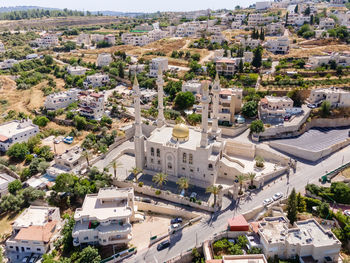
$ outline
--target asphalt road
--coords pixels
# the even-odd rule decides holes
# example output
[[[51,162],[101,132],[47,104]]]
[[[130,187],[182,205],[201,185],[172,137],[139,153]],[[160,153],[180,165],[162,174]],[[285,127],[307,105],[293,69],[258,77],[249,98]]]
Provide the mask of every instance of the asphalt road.
[[[225,230],[227,227],[227,220],[235,215],[248,211],[262,204],[263,200],[270,197],[277,192],[282,192],[287,196],[293,187],[298,191],[302,191],[307,183],[316,182],[326,171],[330,171],[338,167],[343,163],[350,162],[350,147],[346,147],[326,159],[315,164],[298,162],[297,169],[295,174],[291,174],[289,184],[285,176],[269,185],[264,187],[264,190],[259,192],[255,195],[249,197],[244,201],[231,202],[228,207],[224,207],[222,211],[216,212],[208,222],[204,220],[174,235],[170,238],[171,246],[167,249],[158,252],[155,245],[146,250],[140,251],[134,256],[128,259],[126,262],[164,262],[193,248],[196,244],[200,244],[206,240],[211,239],[215,233]]]

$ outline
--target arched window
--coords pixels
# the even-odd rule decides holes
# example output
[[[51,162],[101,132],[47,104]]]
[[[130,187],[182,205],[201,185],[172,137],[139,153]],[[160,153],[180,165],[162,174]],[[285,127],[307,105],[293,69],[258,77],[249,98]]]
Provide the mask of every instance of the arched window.
[[[189,164],[193,164],[193,154],[189,154]]]
[[[157,149],[157,157],[160,157],[160,149]]]
[[[154,149],[155,148],[151,147],[151,156],[154,156]]]
[[[168,169],[172,169],[172,164],[170,163],[168,163]]]
[[[209,169],[213,169],[213,165],[211,164],[209,164],[208,167]]]
[[[187,154],[185,153],[183,153],[183,163],[186,163],[187,161]]]

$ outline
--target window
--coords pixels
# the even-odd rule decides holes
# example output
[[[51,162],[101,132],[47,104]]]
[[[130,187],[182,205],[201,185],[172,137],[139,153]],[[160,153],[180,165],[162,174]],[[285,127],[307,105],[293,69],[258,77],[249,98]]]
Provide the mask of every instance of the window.
[[[26,247],[26,250],[30,250],[30,247]]]
[[[151,151],[151,156],[154,156],[154,148],[152,146]]]
[[[152,157],[151,162],[152,164],[154,161]]]
[[[160,157],[160,149],[157,149],[157,157]]]
[[[208,167],[209,169],[213,169],[213,165],[211,164],[209,164]]]
[[[41,251],[41,248],[37,248],[37,251]]]
[[[168,163],[168,169],[172,169],[172,164],[170,163]]]
[[[185,170],[185,167],[182,167],[182,170]]]
[[[162,164],[161,163],[160,159],[159,161],[158,159],[158,165]]]
[[[94,236],[94,239],[98,239],[98,236]]]
[[[193,169],[190,169],[190,172],[193,173]]]
[[[189,164],[193,164],[193,155],[191,154],[189,154]]]
[[[82,239],[87,240],[88,240],[88,237],[85,237]]]
[[[186,163],[187,161],[187,154],[185,153],[183,153],[183,163]]]

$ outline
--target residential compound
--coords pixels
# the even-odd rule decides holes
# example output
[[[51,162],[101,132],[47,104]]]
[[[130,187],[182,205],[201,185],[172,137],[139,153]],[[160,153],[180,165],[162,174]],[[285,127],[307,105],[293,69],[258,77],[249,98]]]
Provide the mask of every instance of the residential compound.
[[[155,29],[151,31],[150,31],[146,34],[126,33],[125,32],[122,36],[122,42],[126,45],[140,46],[144,46],[152,42],[154,42],[164,38],[168,36],[170,34],[166,31],[163,31],[159,29]]]
[[[253,27],[264,26],[274,21],[274,17],[272,16],[266,16],[265,14],[261,13],[253,13],[249,15],[248,20],[248,25],[249,27]]]
[[[258,233],[264,254],[268,258],[276,256],[282,259],[287,259],[292,258],[298,255],[300,258],[300,262],[338,262],[339,254],[341,247],[341,243],[331,231],[327,231],[320,226],[315,219],[296,222],[293,226],[293,228],[288,228],[289,223],[287,219],[283,217],[276,217],[272,218],[265,218],[259,225]]]
[[[132,226],[130,222],[133,218],[136,209],[134,202],[134,192],[133,188],[119,188],[121,189],[110,187],[112,188],[103,188],[99,190],[98,194],[89,194],[85,196],[84,202],[82,208],[77,208],[74,215],[75,225],[72,233],[74,246],[78,246],[83,244],[102,245],[102,246],[120,244],[127,244],[131,239],[131,232]]]
[[[106,74],[96,73],[98,74],[91,75],[86,77],[85,81],[83,82],[84,88],[92,88],[101,87],[109,83],[110,79],[108,75]]]
[[[44,35],[39,38],[38,38],[31,42],[31,44],[39,47],[40,48],[47,48],[57,46],[59,43],[57,35],[53,34],[44,34]]]
[[[285,30],[284,25],[280,22],[273,23],[275,22],[271,23],[270,23],[266,25],[266,34],[269,35],[282,35]]]
[[[319,104],[324,101],[326,101],[330,102],[332,107],[350,107],[350,92],[344,90],[339,88],[333,87],[331,88],[323,88],[311,90],[311,93],[308,99],[308,102],[315,105]]]
[[[113,60],[112,55],[108,53],[102,53],[98,55],[97,61],[97,65],[98,67],[109,66],[109,65]]]
[[[39,127],[31,122],[33,121],[29,119],[23,119],[21,120],[14,120],[0,125],[0,151],[4,152],[7,151],[10,146],[15,143],[19,142],[25,142],[30,138],[34,136],[39,133]]]
[[[276,39],[268,40],[266,44],[266,48],[271,52],[275,54],[286,54],[289,52],[289,48],[290,42],[288,36],[283,36]]]
[[[292,110],[294,104],[293,100],[286,96],[282,97],[269,96],[265,96],[265,97],[261,99],[258,106],[258,110],[259,118],[265,122],[273,122],[271,123],[279,122],[283,122],[283,118],[287,115],[288,110]]]
[[[331,29],[335,27],[335,23],[334,19],[330,18],[326,17],[328,18],[325,18],[321,19],[319,25],[319,29],[327,29],[325,30]]]
[[[104,96],[102,93],[98,93],[86,91],[87,92],[81,92],[80,96],[79,97],[79,114],[83,116],[91,119],[95,119],[97,120],[101,119],[104,114]]]
[[[88,69],[84,67],[80,66],[68,66],[67,69],[67,71],[70,75],[75,76],[80,76],[85,75],[85,74]]]
[[[44,107],[48,110],[55,110],[63,108],[65,108],[71,104],[72,103],[77,101],[78,99],[78,95],[80,91],[79,89],[72,88],[72,89],[65,91],[48,95],[45,99]]]
[[[314,69],[323,65],[327,65],[330,64],[331,61],[334,61],[337,65],[344,66],[350,66],[350,54],[349,52],[345,52],[342,54],[334,52],[329,55],[323,56],[316,56],[310,57],[305,67],[308,67]]]
[[[163,73],[167,71],[168,69],[168,59],[164,57],[159,57],[157,58],[153,58],[150,65],[150,69],[149,76],[152,77],[157,77],[159,70]]]
[[[10,254],[25,255],[27,252],[30,256],[31,253],[44,254],[53,247],[53,241],[59,237],[59,233],[61,226],[61,222],[59,208],[53,207],[30,206],[15,220],[12,226],[12,235],[6,242],[6,249]]]
[[[54,162],[55,160],[55,165],[60,168],[63,168],[63,170],[71,171],[72,170],[82,163],[85,159],[82,155],[83,150],[80,146],[76,146],[67,150],[63,153],[59,155],[55,155]]]

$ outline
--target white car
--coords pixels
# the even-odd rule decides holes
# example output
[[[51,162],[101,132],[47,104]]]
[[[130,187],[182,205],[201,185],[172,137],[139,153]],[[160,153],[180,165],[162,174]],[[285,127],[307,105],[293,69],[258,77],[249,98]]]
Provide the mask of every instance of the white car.
[[[275,193],[272,198],[273,198],[274,201],[281,199],[283,196],[283,194],[279,192],[277,193]]]
[[[344,210],[344,215],[345,215],[349,217],[350,217],[350,210]]]
[[[271,198],[267,198],[269,199],[265,199],[263,202],[263,206],[264,204],[265,206],[270,204],[273,203],[274,200]]]
[[[180,224],[178,223],[173,223],[175,224],[171,224],[171,229],[173,229],[171,230],[176,229],[180,227]]]

